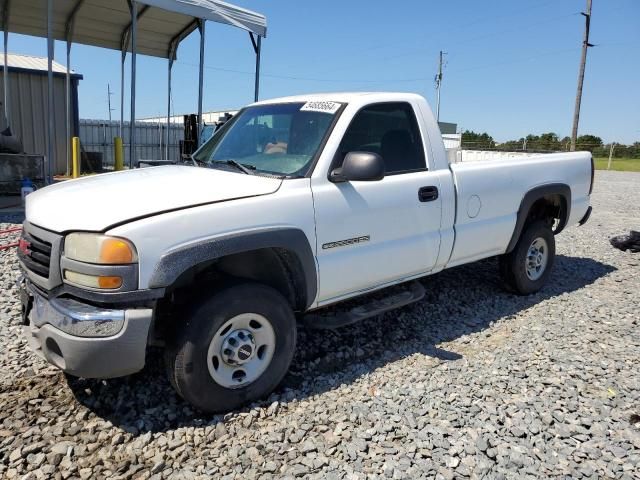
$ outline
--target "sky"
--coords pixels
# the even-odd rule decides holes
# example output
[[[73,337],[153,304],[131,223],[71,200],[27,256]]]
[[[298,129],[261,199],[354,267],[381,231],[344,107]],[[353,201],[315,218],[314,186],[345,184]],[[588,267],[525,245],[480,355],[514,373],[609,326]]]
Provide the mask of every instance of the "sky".
[[[236,4],[267,15],[268,34],[263,43],[260,99],[297,94],[340,91],[405,91],[423,94],[435,110],[436,95],[434,77],[437,71],[439,50],[446,51],[441,94],[441,120],[457,123],[461,129],[487,132],[499,142],[551,131],[563,137],[571,132],[584,20],[581,13],[587,0],[464,0],[448,1],[406,0],[385,3],[377,0],[324,0],[317,2],[294,0],[230,0]],[[599,135],[606,142],[631,143],[640,139],[640,0],[593,0],[590,42],[596,45],[588,51],[579,133]],[[247,33],[232,27],[208,22],[206,32],[204,111],[235,109],[253,101],[253,77],[255,58]],[[112,92],[113,119],[119,118],[120,52],[74,44],[71,63],[73,69],[84,76],[79,89],[81,118],[108,119],[107,83]],[[197,109],[199,37],[197,30],[181,43],[173,72],[172,110],[175,114],[194,113]],[[138,117],[166,116],[167,60],[137,55],[138,74],[136,112]],[[9,52],[46,56],[46,40],[11,34],[9,41]],[[56,41],[55,60],[65,65],[65,45]],[[125,90],[125,118],[129,118],[129,80],[127,76]]]

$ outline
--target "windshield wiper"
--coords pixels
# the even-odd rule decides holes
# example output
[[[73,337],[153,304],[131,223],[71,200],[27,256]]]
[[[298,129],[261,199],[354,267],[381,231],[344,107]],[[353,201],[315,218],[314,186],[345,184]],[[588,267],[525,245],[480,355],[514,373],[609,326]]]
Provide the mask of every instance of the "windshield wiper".
[[[213,163],[221,163],[225,164],[230,165],[241,171],[246,174],[253,175],[252,170],[256,170],[256,166],[249,164],[242,164],[233,159],[229,159],[227,160],[214,160]]]
[[[208,163],[204,161],[197,159],[193,156],[191,156],[190,159],[194,166],[199,167],[199,166],[203,167],[207,167],[208,165]],[[181,162],[186,163],[187,163],[186,159]]]

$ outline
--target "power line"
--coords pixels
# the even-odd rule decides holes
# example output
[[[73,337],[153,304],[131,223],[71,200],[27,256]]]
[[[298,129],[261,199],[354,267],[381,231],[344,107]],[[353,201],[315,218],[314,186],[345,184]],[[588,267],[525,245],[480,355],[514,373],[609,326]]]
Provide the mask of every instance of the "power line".
[[[557,0],[548,0],[523,8],[519,7],[502,13],[498,15],[488,15],[477,18],[469,22],[461,24],[447,25],[447,32],[463,29],[476,24],[489,20],[494,20],[498,18],[507,18],[512,16],[512,14],[522,15],[522,13],[540,8],[557,2]],[[387,47],[395,46],[395,47],[408,45],[406,41],[399,42],[387,42],[352,51],[350,53],[351,55],[359,53],[363,53]],[[440,38],[441,32],[436,32],[425,35],[422,35],[419,40],[423,41]],[[412,53],[423,52],[425,49],[421,49]],[[343,68],[338,66],[338,68],[324,71],[331,71]],[[394,58],[398,57],[390,57]]]
[[[574,12],[557,16],[536,22],[529,23],[523,26],[514,26],[499,30],[493,30],[489,33],[466,38],[456,41],[447,43],[448,47],[462,45],[482,39],[497,36],[515,31],[520,32],[524,30],[530,30],[535,27],[555,22],[559,20],[579,14],[579,12]],[[400,58],[422,55],[430,49],[422,47],[409,50],[404,49],[403,53],[391,55],[379,58],[376,58],[376,62],[382,63]],[[425,42],[431,39],[442,41],[436,36],[440,34],[436,33],[421,37],[420,41]],[[478,23],[484,19],[480,19],[458,27],[453,28],[456,29]],[[406,42],[387,43],[386,46],[399,45],[406,45]],[[331,69],[324,69],[325,72],[329,72],[343,69],[345,67],[338,67]],[[518,10],[519,14],[537,7],[531,7]],[[498,18],[508,16],[506,15],[499,15],[485,18]],[[537,6],[543,6],[552,2],[545,2]],[[365,51],[376,49],[380,47],[373,47]]]
[[[454,69],[449,71],[449,73],[462,73],[476,70],[487,69],[492,69],[498,66],[506,66],[521,63],[525,63],[538,58],[572,52],[578,51],[578,47],[573,47],[573,48],[553,50],[523,58],[519,58],[514,60],[501,62],[489,63],[462,69]],[[390,83],[403,83],[424,82],[430,79],[426,77],[416,77],[418,78],[391,79],[383,81],[378,81],[374,84],[369,84],[369,86],[376,85],[380,85]]]
[[[556,55],[561,53],[574,52],[579,49],[576,47],[572,47],[570,48],[553,50],[523,58],[521,57],[517,59],[509,61],[497,62],[489,64],[480,65],[457,70],[452,70],[451,73],[462,73],[481,69],[492,68],[499,66],[509,65],[529,62],[529,61],[543,57]]]
[[[424,77],[380,80],[347,80],[343,78],[319,78],[290,75],[262,73],[260,76],[277,79],[326,83],[345,83],[359,85],[380,85],[388,83],[404,83],[423,82],[428,79]],[[579,14],[577,11],[537,22],[530,23],[525,26],[513,27],[501,30],[494,30],[489,33],[467,38],[449,43],[448,46],[460,45],[486,38],[525,29],[529,29]],[[556,2],[554,0],[550,0],[525,8],[519,8],[507,14],[481,17],[471,22],[453,27],[457,29],[473,25],[488,19],[510,17],[512,12],[520,15],[525,12],[539,8]],[[550,55],[576,49],[571,49],[553,51],[517,60],[484,65],[451,71],[456,73],[494,67],[493,66],[507,65],[524,62],[543,56]],[[427,49],[421,48],[412,51],[377,59],[380,64],[390,60],[424,53]],[[204,65],[209,70],[255,76],[256,72]],[[401,41],[394,43],[387,43],[367,48],[361,51],[373,50],[385,46],[407,44]],[[175,61],[177,63],[197,68],[198,65],[186,62]],[[428,39],[434,35],[428,35],[422,39]],[[624,44],[628,42],[620,42],[612,45]],[[333,70],[323,69],[325,73]],[[610,10],[613,11],[620,10],[621,8]]]
[[[380,81],[374,80],[369,81],[365,80],[353,80],[318,78],[304,77],[283,75],[277,74],[261,73],[261,77],[267,77],[281,79],[306,81],[336,83],[339,82],[358,83],[367,82],[376,83]],[[204,65],[204,68],[210,70],[249,75],[254,76],[256,72],[252,71],[247,71]],[[197,64],[186,62],[176,61],[175,63],[198,68]]]
[[[344,83],[360,85],[380,85],[390,83],[405,83],[422,82],[428,79],[422,77],[379,80],[366,80],[362,79],[354,80],[349,80],[342,78],[320,78],[291,75],[262,73],[261,76],[271,78],[287,80],[316,82],[323,83]],[[490,33],[464,39],[448,44],[451,45],[460,45],[481,39],[512,32],[516,30],[528,29],[579,14],[577,13],[566,14],[538,22],[530,23],[524,27],[514,27],[502,30],[494,31]],[[576,50],[573,48],[569,49],[557,50],[517,60],[477,66],[459,70],[454,70],[453,72],[464,72],[504,65],[526,62],[539,57]],[[255,72],[219,67],[209,66],[205,65],[205,69],[253,76]],[[379,59],[378,62],[385,62],[389,60],[412,55],[424,52],[425,48],[417,50]],[[548,1],[517,11],[520,13],[552,3],[554,1]],[[186,62],[175,62],[192,67],[197,67],[197,65]],[[482,18],[469,23],[468,25],[482,21]]]
[[[431,77],[395,78],[380,80],[366,80],[362,79],[354,80],[350,80],[342,78],[320,78],[293,76],[277,74],[261,73],[261,77],[290,80],[329,83],[347,83],[351,84],[372,86],[393,83],[413,83],[429,81]],[[450,73],[463,73],[478,70],[529,62],[529,61],[548,56],[552,56],[570,52],[574,52],[581,47],[572,47],[570,48],[560,49],[548,51],[522,58],[522,57],[513,60],[490,63],[459,69],[450,70]],[[256,75],[254,71],[232,69],[206,65],[203,67],[209,70],[252,76]],[[626,45],[636,42],[616,42],[610,43],[598,44],[599,49],[611,46]],[[177,61],[175,63],[195,68],[199,68],[197,64],[187,62]]]
[[[537,22],[527,24],[526,26],[522,26],[512,27],[500,30],[493,30],[492,32],[447,43],[447,47],[463,45],[483,39],[497,36],[516,31],[520,32],[524,30],[529,30],[535,27],[552,23],[572,16],[579,15],[575,11],[574,13],[566,14]],[[385,62],[399,58],[408,57],[419,54],[423,54],[428,49],[424,48],[420,48],[398,54],[377,59],[378,62]]]
[[[320,82],[333,83],[347,83],[377,85],[388,83],[408,83],[429,81],[430,77],[396,78],[381,80],[365,80],[361,79],[355,80],[349,80],[342,78],[317,78],[293,76],[265,73],[260,76],[272,78],[291,80]],[[571,51],[575,51],[578,47],[548,51],[543,53],[523,58],[521,57],[516,60],[479,65],[463,69],[452,70],[451,72],[459,73],[498,66],[507,65],[526,62],[541,57],[554,55]],[[209,70],[253,76],[256,72],[204,65],[204,68]],[[187,62],[176,61],[177,64],[198,68],[197,64]]]

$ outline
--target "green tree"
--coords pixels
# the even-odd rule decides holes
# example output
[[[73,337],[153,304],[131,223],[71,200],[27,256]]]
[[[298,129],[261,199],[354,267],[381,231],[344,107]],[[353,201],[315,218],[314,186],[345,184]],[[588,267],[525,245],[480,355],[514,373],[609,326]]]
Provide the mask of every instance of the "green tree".
[[[616,158],[629,158],[640,159],[640,142],[635,142],[630,145],[625,145],[616,143],[614,149],[613,156]],[[593,151],[593,156],[604,157],[608,157],[611,144],[607,144],[602,147],[597,149]]]
[[[520,138],[519,140],[509,140],[498,145],[497,148],[498,150],[507,151],[519,151],[523,149],[524,142],[524,138]]]
[[[583,151],[588,151],[592,152],[598,148],[603,146],[602,138],[589,134],[578,136],[576,143],[576,150]]]
[[[538,151],[558,151],[562,150],[562,146],[559,139],[558,135],[552,132],[547,132],[549,133],[544,133],[538,136],[534,135],[529,135],[526,137],[527,143],[527,150]]]
[[[509,140],[499,144],[495,142],[492,136],[487,133],[478,133],[467,130],[462,133],[462,147],[467,149],[513,151],[522,151],[526,141],[526,150],[532,152],[547,152],[568,151],[570,146],[570,137],[566,136],[561,138],[553,132],[549,132],[538,135],[531,134],[517,140]],[[604,144],[600,137],[589,134],[578,136],[576,144],[576,150],[589,151],[596,157],[608,157],[611,144]],[[640,142],[637,141],[630,145],[615,143],[614,158],[640,158]]]
[[[462,147],[469,149],[480,150],[495,149],[495,142],[493,138],[488,134],[486,132],[482,134],[467,130],[462,133]]]

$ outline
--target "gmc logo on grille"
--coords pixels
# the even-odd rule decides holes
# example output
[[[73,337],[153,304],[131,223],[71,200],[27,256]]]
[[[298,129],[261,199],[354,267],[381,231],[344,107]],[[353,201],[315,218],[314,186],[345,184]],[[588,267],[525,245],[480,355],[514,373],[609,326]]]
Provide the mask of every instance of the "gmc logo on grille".
[[[23,238],[20,238],[19,242],[18,243],[18,248],[23,254],[29,256],[31,253],[30,247],[32,243]]]

